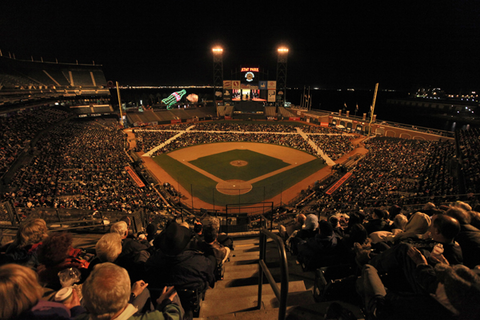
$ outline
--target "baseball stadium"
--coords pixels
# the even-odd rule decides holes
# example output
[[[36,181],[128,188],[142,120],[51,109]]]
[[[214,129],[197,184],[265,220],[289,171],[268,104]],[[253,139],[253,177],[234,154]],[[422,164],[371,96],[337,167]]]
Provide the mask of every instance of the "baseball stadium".
[[[0,178],[0,288],[4,279],[14,279],[12,265],[31,277],[42,293],[33,305],[47,300],[68,313],[65,319],[74,318],[74,308],[82,309],[75,319],[84,319],[94,312],[94,277],[108,271],[127,285],[129,303],[119,313],[134,307],[155,319],[165,319],[170,311],[173,319],[373,319],[378,309],[378,319],[386,319],[389,311],[402,314],[390,300],[390,292],[408,292],[410,300],[399,296],[427,319],[441,315],[473,319],[478,315],[479,277],[474,270],[480,265],[480,174],[478,129],[447,131],[376,119],[377,87],[371,92],[372,108],[359,116],[347,110],[312,110],[307,103],[287,104],[285,96],[289,93],[286,83],[287,51],[279,51],[276,80],[258,67],[238,67],[238,79],[222,79],[220,58],[214,53],[214,86],[204,87],[127,88],[107,80],[101,65],[56,63],[22,60],[0,55],[0,122],[2,128]],[[358,289],[358,278],[366,285],[382,283],[389,288],[373,311],[365,302],[371,292],[366,288]],[[436,290],[427,292],[418,276],[435,282],[441,266],[443,295],[449,302],[433,298]],[[411,99],[394,103],[417,107],[419,100]],[[19,319],[26,319],[38,309],[30,308]],[[152,306],[137,299],[147,294]],[[59,275],[67,269],[68,281]]]

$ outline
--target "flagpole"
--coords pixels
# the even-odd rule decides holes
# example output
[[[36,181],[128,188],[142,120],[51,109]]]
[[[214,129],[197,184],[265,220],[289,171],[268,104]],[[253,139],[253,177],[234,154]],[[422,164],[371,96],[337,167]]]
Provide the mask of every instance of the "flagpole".
[[[373,116],[375,108],[376,99],[378,90],[379,83],[376,83],[374,94],[373,100],[371,108],[371,113],[370,117],[369,130],[368,135],[370,135],[371,131],[371,125],[373,121]]]
[[[310,89],[310,85],[308,88],[308,99],[307,106],[307,110],[311,110],[309,108],[311,102]]]
[[[116,85],[118,100],[119,105],[120,119],[120,123],[123,127],[123,118],[122,109],[120,93],[118,80],[117,82],[116,80]]]
[[[306,88],[304,84],[302,99],[302,109],[306,107],[306,101],[305,88]]]

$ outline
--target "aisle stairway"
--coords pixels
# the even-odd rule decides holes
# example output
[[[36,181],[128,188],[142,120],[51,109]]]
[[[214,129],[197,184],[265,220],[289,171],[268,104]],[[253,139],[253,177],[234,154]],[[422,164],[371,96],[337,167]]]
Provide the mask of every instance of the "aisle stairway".
[[[264,280],[261,309],[257,308],[258,295],[259,255],[259,238],[234,239],[235,249],[231,255],[230,262],[226,263],[224,280],[216,282],[215,288],[208,290],[200,310],[199,319],[208,320],[239,319],[260,319],[265,320],[278,319],[279,309],[279,303],[268,281]],[[313,296],[314,273],[304,272],[296,262],[294,257],[288,254],[289,286],[287,308],[287,319],[322,319],[330,302],[316,303]],[[279,287],[280,287],[280,269],[278,259],[278,252],[273,241],[267,243],[266,263]]]

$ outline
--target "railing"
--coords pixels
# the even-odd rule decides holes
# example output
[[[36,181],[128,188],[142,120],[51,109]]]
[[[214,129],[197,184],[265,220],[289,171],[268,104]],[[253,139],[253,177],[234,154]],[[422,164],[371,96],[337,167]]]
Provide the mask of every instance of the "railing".
[[[262,292],[264,275],[265,275],[272,288],[279,303],[279,309],[278,320],[284,320],[286,316],[287,299],[288,297],[289,277],[287,260],[285,248],[283,241],[280,237],[263,228],[260,231],[260,247],[259,270],[258,300],[257,308],[260,309],[262,302]],[[281,280],[281,288],[279,289],[277,284],[265,262],[266,248],[267,238],[271,239],[275,242],[280,258]]]

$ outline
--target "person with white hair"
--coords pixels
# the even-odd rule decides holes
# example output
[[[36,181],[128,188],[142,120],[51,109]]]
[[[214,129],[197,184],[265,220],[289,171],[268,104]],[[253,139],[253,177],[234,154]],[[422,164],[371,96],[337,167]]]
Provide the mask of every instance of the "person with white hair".
[[[120,236],[116,233],[108,233],[103,235],[97,243],[95,248],[97,256],[101,262],[114,262],[122,252],[122,240]]]
[[[151,254],[147,250],[148,246],[140,242],[133,238],[128,238],[128,224],[124,221],[119,221],[111,225],[110,232],[120,234],[122,245],[122,250],[121,252],[115,261],[115,264],[119,265],[127,269],[132,280],[134,282],[141,279],[144,271],[143,264],[147,261]]]
[[[280,225],[279,228],[280,233],[279,234],[283,240],[284,238],[285,242],[294,232],[301,229],[305,222],[306,218],[305,214],[300,213],[295,216],[295,219],[291,221],[284,225]]]
[[[287,247],[295,256],[298,252],[297,248],[297,244],[309,238],[313,238],[318,232],[318,216],[315,214],[309,214],[306,218],[304,224],[300,230],[297,230],[287,239],[286,244]]]
[[[174,287],[164,288],[162,295],[157,300],[158,304],[156,310],[147,312],[143,314],[139,314],[137,309],[132,303],[146,288],[148,284],[142,281],[138,281],[131,287],[128,272],[123,268],[111,263],[107,262],[102,264],[97,265],[84,283],[82,288],[83,302],[87,312],[77,317],[78,320],[109,320],[118,319],[133,320],[137,319],[148,320],[162,320],[166,319],[177,320],[181,320],[183,316],[182,308],[179,304]]]
[[[119,234],[122,238],[123,239],[127,237],[128,233],[128,226],[126,222],[124,221],[118,221],[111,225],[110,230],[111,234],[112,233],[114,232]]]
[[[114,263],[122,252],[122,239],[118,233],[107,233],[100,238],[95,247],[96,255],[90,262],[88,269],[92,271],[95,266],[100,263],[109,262]]]

